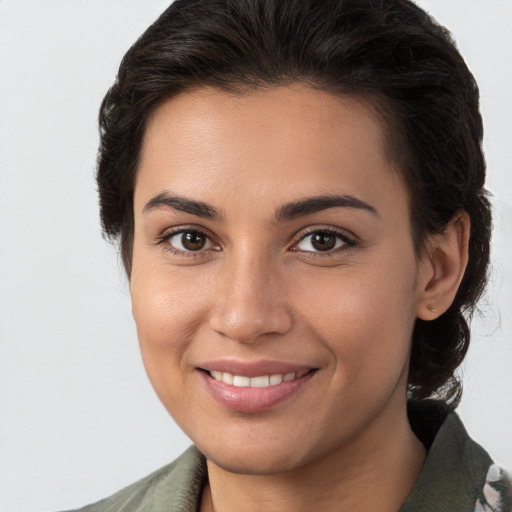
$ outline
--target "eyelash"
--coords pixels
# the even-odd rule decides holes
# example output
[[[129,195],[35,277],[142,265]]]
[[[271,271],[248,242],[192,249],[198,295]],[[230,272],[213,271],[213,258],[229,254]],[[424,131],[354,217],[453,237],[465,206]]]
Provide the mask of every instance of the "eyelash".
[[[307,258],[324,257],[331,257],[336,253],[349,250],[353,248],[357,245],[356,239],[344,231],[331,228],[315,228],[300,233],[290,250],[293,252],[301,252],[300,249],[294,249],[297,245],[303,241],[309,236],[316,234],[328,235],[334,237],[342,242],[341,247],[334,248],[334,250],[320,251],[301,251],[307,254]],[[178,228],[174,231],[168,232],[157,238],[155,245],[161,246],[167,251],[174,255],[189,257],[199,257],[204,255],[205,250],[189,251],[185,251],[175,248],[168,242],[176,235],[187,233],[203,236],[213,244],[209,235],[200,229],[192,228]]]
[[[211,238],[208,234],[203,231],[199,229],[193,228],[177,228],[175,231],[168,232],[157,238],[156,245],[162,246],[166,251],[174,255],[185,257],[198,257],[204,254],[205,250],[189,251],[184,251],[176,248],[172,246],[169,242],[173,237],[177,235],[186,233],[203,236],[212,243]]]
[[[332,257],[338,253],[347,251],[353,248],[357,245],[356,239],[345,231],[332,228],[312,228],[300,233],[297,240],[293,245],[291,250],[295,252],[300,252],[300,249],[292,249],[310,236],[317,234],[332,236],[341,241],[342,245],[339,247],[325,251],[301,251],[307,254],[307,258],[326,257]]]

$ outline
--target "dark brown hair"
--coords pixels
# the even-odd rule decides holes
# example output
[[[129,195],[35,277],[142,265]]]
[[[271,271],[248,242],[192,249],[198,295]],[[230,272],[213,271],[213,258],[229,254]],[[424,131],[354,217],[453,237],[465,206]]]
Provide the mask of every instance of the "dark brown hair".
[[[468,266],[453,304],[441,317],[429,322],[417,320],[414,330],[409,379],[409,395],[418,400],[436,395],[455,406],[460,398],[461,386],[454,373],[467,352],[470,337],[467,323],[486,284],[491,224],[490,208],[484,187],[485,164],[481,146],[483,132],[477,85],[448,32],[417,6],[408,0],[176,0],[128,51],[121,63],[116,81],[105,97],[100,110],[100,142],[97,179],[99,188],[102,226],[107,237],[120,241],[121,252],[126,271],[130,275],[134,227],[133,195],[139,155],[147,118],[162,101],[185,90],[200,86],[215,86],[239,93],[256,88],[300,82],[334,93],[365,98],[377,108],[387,128],[388,148],[409,191],[411,203],[411,221],[416,252],[421,255],[427,235],[442,232],[457,211],[464,210],[470,215],[471,223]]]

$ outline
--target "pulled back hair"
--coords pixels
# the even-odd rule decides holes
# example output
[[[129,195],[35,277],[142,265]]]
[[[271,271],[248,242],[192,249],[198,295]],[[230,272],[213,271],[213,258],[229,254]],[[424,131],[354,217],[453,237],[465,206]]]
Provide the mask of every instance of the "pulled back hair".
[[[413,399],[440,398],[453,407],[460,401],[461,385],[455,374],[467,351],[470,338],[468,322],[486,285],[491,225],[490,207],[484,187],[485,164],[481,146],[483,133],[477,85],[448,32],[417,6],[408,0],[176,0],[136,42],[122,60],[116,81],[103,100],[100,113],[100,142],[97,177],[103,230],[106,237],[118,241],[126,272],[130,276],[134,230],[133,194],[140,150],[148,117],[162,101],[186,90],[203,86],[212,86],[239,93],[254,89],[301,82],[335,94],[355,96],[373,105],[379,113],[387,132],[387,149],[407,188],[410,198],[412,234],[417,256],[421,256],[429,235],[442,232],[457,212],[465,209],[471,220],[468,266],[454,302],[444,314],[432,321],[417,320],[414,328],[408,385],[409,395]]]

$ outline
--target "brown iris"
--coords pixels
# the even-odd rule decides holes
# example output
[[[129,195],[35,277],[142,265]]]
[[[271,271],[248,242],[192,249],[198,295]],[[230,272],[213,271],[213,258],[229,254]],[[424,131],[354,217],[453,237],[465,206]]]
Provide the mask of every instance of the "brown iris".
[[[324,233],[320,232],[312,235],[311,239],[311,243],[314,248],[319,251],[326,251],[330,250],[334,248],[336,244],[336,236],[329,233]]]
[[[181,241],[184,248],[191,251],[196,251],[201,249],[205,246],[206,242],[206,238],[203,234],[196,232],[183,232]]]

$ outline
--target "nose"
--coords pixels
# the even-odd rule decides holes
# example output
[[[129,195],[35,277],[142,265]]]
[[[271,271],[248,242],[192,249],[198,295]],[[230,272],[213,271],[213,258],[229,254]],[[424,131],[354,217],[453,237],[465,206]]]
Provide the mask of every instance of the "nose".
[[[226,263],[217,277],[218,286],[216,291],[215,306],[210,315],[210,327],[217,332],[233,340],[243,344],[257,342],[267,335],[283,335],[291,329],[293,320],[289,306],[286,300],[283,285],[283,280],[276,263],[267,258],[250,255],[246,255]]]

